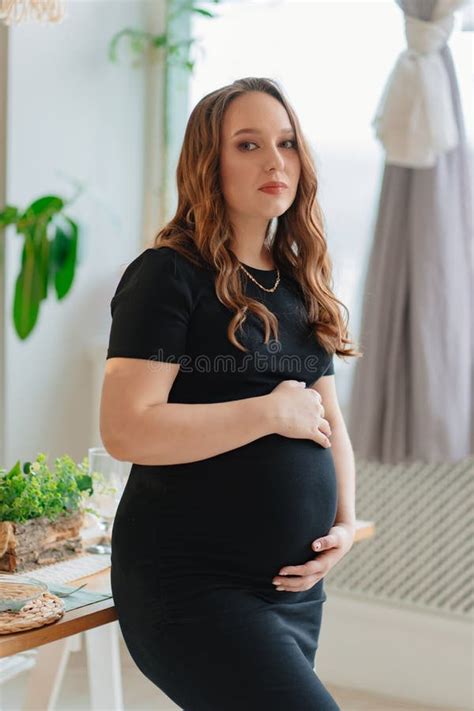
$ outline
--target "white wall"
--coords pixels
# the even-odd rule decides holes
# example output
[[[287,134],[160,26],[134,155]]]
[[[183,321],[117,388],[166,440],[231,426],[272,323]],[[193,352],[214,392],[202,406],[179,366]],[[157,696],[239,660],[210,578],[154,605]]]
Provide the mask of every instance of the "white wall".
[[[5,25],[0,22],[0,211],[4,208],[6,201],[6,163],[7,141],[7,107],[6,102],[7,88],[9,35]],[[5,337],[5,276],[4,272],[5,254],[5,243],[1,232],[0,237],[0,463],[3,458],[5,434],[5,422],[3,408],[5,397],[5,351],[4,347]]]
[[[108,43],[115,33],[127,26],[146,28],[147,2],[128,0],[119,2],[68,2],[64,21],[58,25],[25,24],[10,28],[7,163],[7,202],[24,208],[38,196],[54,192],[69,198],[75,191],[70,179],[84,182],[86,190],[67,213],[80,222],[81,238],[80,260],[71,292],[59,303],[53,288],[47,301],[43,302],[35,329],[24,342],[18,338],[12,324],[12,300],[23,241],[11,227],[6,233],[5,369],[7,385],[4,405],[6,442],[3,466],[10,467],[18,460],[32,459],[41,450],[49,454],[49,461],[66,452],[78,461],[87,454],[87,447],[98,443],[89,438],[92,407],[91,368],[87,355],[93,343],[106,341],[110,324],[109,303],[120,273],[120,265],[129,261],[142,249],[142,213],[143,208],[145,69],[133,67],[128,48],[122,45],[117,65],[107,58]]]

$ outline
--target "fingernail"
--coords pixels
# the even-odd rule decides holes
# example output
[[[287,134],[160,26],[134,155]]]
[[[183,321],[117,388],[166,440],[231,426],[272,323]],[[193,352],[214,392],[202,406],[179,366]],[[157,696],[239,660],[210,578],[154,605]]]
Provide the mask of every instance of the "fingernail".
[[[280,586],[276,588],[277,590],[281,591],[285,590],[285,588],[281,586]]]

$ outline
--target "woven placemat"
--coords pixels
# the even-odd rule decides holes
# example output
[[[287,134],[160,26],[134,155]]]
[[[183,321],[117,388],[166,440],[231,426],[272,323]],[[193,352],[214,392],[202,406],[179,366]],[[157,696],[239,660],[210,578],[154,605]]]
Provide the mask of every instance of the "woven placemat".
[[[48,584],[52,583],[65,584],[80,578],[88,576],[111,567],[111,556],[107,554],[94,554],[84,553],[82,554],[77,554],[66,560],[45,566],[32,566],[17,573],[11,573],[12,577],[17,576],[30,576]]]
[[[64,603],[61,598],[49,592],[44,592],[38,597],[27,603],[19,611],[5,611],[0,613],[0,634],[6,634],[23,631],[46,625],[52,623],[61,618],[64,614]]]

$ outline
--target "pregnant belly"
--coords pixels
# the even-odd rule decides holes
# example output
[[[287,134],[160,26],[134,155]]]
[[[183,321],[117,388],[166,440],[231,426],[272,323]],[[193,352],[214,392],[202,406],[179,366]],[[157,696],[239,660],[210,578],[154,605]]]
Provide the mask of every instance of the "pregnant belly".
[[[199,462],[171,467],[140,467],[140,470],[154,469],[145,474],[153,487],[153,477],[158,476],[165,489],[157,500],[150,526],[154,548],[149,555],[155,555],[159,563],[162,586],[169,598],[174,600],[185,599],[186,593],[218,585],[242,587],[275,595],[272,579],[283,565],[301,565],[317,555],[310,548],[313,540],[326,534],[334,522],[337,504],[336,478],[331,448],[326,449],[309,440],[300,440],[271,435],[230,452]]]

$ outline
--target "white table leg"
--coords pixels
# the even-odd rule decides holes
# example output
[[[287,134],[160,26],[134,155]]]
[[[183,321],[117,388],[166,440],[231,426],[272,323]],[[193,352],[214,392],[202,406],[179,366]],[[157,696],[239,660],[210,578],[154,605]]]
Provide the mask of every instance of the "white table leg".
[[[87,661],[90,695],[91,711],[123,711],[123,699],[118,628],[118,622],[116,621],[85,631],[87,657]]]
[[[55,707],[70,652],[68,637],[47,644],[39,648],[35,666],[31,670],[26,681],[26,691],[22,707],[23,711],[51,711]]]

